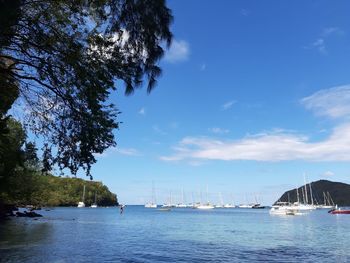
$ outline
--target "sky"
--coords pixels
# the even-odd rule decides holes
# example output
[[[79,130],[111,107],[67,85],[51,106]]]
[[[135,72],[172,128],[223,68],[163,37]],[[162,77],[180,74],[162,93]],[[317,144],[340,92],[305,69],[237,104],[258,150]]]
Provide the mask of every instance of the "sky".
[[[138,90],[131,96],[124,96],[122,85],[111,98],[122,113],[118,120],[123,122],[115,133],[118,146],[97,157],[98,161],[93,167],[92,172],[95,180],[101,181],[117,194],[120,202],[124,204],[143,204],[151,199],[153,182],[158,204],[168,201],[171,192],[174,202],[180,202],[184,190],[186,202],[199,201],[201,192],[204,197],[208,188],[208,197],[212,203],[218,203],[220,192],[225,203],[232,202],[238,203],[252,202],[257,198],[259,202],[270,205],[286,191],[304,184],[304,173],[310,182],[322,179],[350,183],[350,28],[350,1],[258,1],[214,1],[202,0],[180,1],[171,0],[167,2],[174,15],[172,30],[174,37],[172,45],[160,62],[163,72],[156,88],[148,96],[146,88]]]

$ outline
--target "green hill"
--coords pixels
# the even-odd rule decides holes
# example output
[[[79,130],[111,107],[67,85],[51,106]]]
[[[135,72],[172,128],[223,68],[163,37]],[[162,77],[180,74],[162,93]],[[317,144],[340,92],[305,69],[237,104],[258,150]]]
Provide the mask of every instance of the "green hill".
[[[77,178],[59,177],[51,175],[43,175],[39,173],[34,173],[22,174],[22,173],[17,176],[12,176],[9,187],[8,189],[12,189],[11,191],[3,192],[0,197],[3,202],[9,204],[13,204],[19,206],[27,205],[44,206],[76,206],[79,201],[82,201],[83,190],[84,184],[86,187],[85,198],[84,202],[88,206],[94,202],[96,192],[96,201],[99,206],[112,206],[118,204],[117,196],[109,191],[107,187],[100,182],[92,181],[88,181]]]
[[[310,204],[311,202],[311,196],[310,185],[311,187],[314,203],[323,204],[324,202],[323,193],[329,193],[335,204],[342,206],[350,206],[350,185],[348,184],[338,182],[334,182],[326,180],[320,180],[306,185],[307,191],[307,196]],[[291,190],[287,191],[282,195],[278,201],[287,202],[297,202],[297,192],[296,188]],[[299,197],[301,201],[303,197],[303,190],[305,194],[305,185],[298,187]]]

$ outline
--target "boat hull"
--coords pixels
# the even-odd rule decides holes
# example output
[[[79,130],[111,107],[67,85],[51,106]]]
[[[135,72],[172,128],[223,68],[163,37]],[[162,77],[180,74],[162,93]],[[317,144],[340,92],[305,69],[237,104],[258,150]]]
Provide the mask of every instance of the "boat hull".
[[[350,214],[350,210],[331,210],[327,213],[334,214]]]

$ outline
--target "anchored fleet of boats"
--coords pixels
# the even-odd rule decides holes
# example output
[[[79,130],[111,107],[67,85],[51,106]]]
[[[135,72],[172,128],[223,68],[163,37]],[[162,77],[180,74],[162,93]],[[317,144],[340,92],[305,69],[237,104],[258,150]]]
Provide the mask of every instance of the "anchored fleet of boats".
[[[323,192],[323,204],[317,203],[313,195],[312,183],[306,184],[301,189],[301,197],[298,188],[295,189],[297,198],[296,202],[289,202],[289,195],[288,198],[288,202],[284,201],[278,201],[270,208],[269,213],[273,215],[301,215],[316,209],[330,209],[329,213],[334,214],[350,214],[350,210],[339,209],[335,204],[329,192]],[[219,198],[219,202],[215,205],[210,202],[208,196],[208,188],[207,186],[206,197],[206,201],[202,202],[202,192],[200,192],[200,202],[195,202],[192,193],[192,203],[187,204],[185,200],[184,190],[182,188],[181,202],[175,204],[173,201],[172,194],[170,191],[170,197],[166,203],[161,206],[159,210],[164,211],[169,211],[173,208],[193,208],[203,210],[231,208],[261,209],[267,208],[259,203],[256,197],[254,203],[241,204],[237,206],[232,203],[228,203],[224,204],[221,192],[218,194]],[[155,200],[155,193],[154,186],[152,183],[152,195],[151,202],[145,204],[145,208],[156,208],[158,207]]]

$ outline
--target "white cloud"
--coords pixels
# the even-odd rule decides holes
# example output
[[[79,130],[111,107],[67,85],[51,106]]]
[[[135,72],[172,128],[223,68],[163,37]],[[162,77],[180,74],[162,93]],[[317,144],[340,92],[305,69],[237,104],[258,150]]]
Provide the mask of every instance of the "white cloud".
[[[335,173],[331,171],[325,171],[322,175],[322,177],[331,177],[335,175]]]
[[[133,148],[115,148],[115,151],[120,154],[130,156],[139,156],[141,155],[138,150],[137,150]]]
[[[141,115],[145,115],[146,113],[146,109],[143,107],[137,112]]]
[[[320,38],[316,40],[312,45],[314,47],[317,49],[318,49],[319,52],[323,54],[327,54],[325,42],[326,41],[322,38]]]
[[[160,128],[159,127],[158,125],[153,125],[152,128],[155,132],[162,135],[166,135],[167,133]]]
[[[287,130],[279,128],[266,132],[266,131],[253,135],[248,135],[242,138],[235,140],[220,140],[208,137],[184,137],[173,149],[173,155],[159,157],[163,161],[185,161],[188,163],[202,162],[208,160],[224,160],[228,161],[241,160],[266,161],[272,162],[298,160],[318,162],[338,161],[336,162],[350,161],[350,117],[350,84],[322,90],[300,100],[301,104],[318,115],[341,120],[343,123],[330,130],[330,135],[325,139],[318,141],[311,140],[310,138],[293,130]],[[222,106],[223,110],[229,108],[233,105],[234,101],[230,101]],[[210,131],[218,134],[225,130],[218,128],[211,128]],[[331,176],[332,174],[328,171],[325,175]],[[319,135],[319,130],[314,132]]]
[[[330,37],[334,35],[338,35],[339,36],[344,34],[344,31],[341,29],[337,27],[327,27],[323,29],[320,35],[312,44],[305,48],[313,48],[317,49],[320,53],[325,55],[328,53],[326,45],[326,43]]]
[[[241,9],[240,12],[241,15],[244,16],[248,16],[250,13],[251,12],[247,9]]]
[[[325,90],[321,90],[308,97],[302,99],[301,102],[306,108],[311,110],[317,114],[317,115],[326,116],[331,118],[335,118],[350,117],[350,85],[345,85],[343,86],[333,87]]]
[[[324,28],[322,32],[321,36],[326,37],[327,37],[333,34],[338,35],[343,35],[344,33],[344,31],[337,27],[326,27],[328,28]]]
[[[200,65],[200,71],[205,71],[206,69],[206,64],[204,63]]]
[[[171,63],[175,63],[184,61],[188,59],[190,51],[189,46],[189,45],[186,41],[182,40],[176,41],[178,40],[173,40],[173,41],[170,48],[169,49],[166,53],[164,59],[169,62]]]
[[[329,138],[319,142],[310,142],[307,136],[284,133],[274,134],[276,133],[270,133],[259,134],[255,136],[248,136],[235,141],[217,140],[206,137],[186,137],[179,142],[177,147],[174,148],[175,153],[170,156],[165,156],[161,157],[162,160],[167,161],[194,160],[227,160],[225,161],[240,160],[269,161],[275,162],[276,161],[300,160],[311,161],[350,161],[350,123],[335,128]]]
[[[229,133],[229,130],[228,129],[224,129],[217,127],[212,127],[214,128],[209,128],[208,130],[213,133],[218,134],[224,134]]]
[[[103,153],[101,154],[95,154],[96,157],[105,158],[103,157],[108,157],[117,153],[118,154],[130,156],[141,156],[141,154],[137,149],[131,148],[124,148],[116,147],[112,147],[108,149]]]
[[[236,102],[237,101],[231,100],[233,101],[229,101],[227,102],[222,105],[221,106],[222,111],[223,110],[227,110],[231,108]]]

